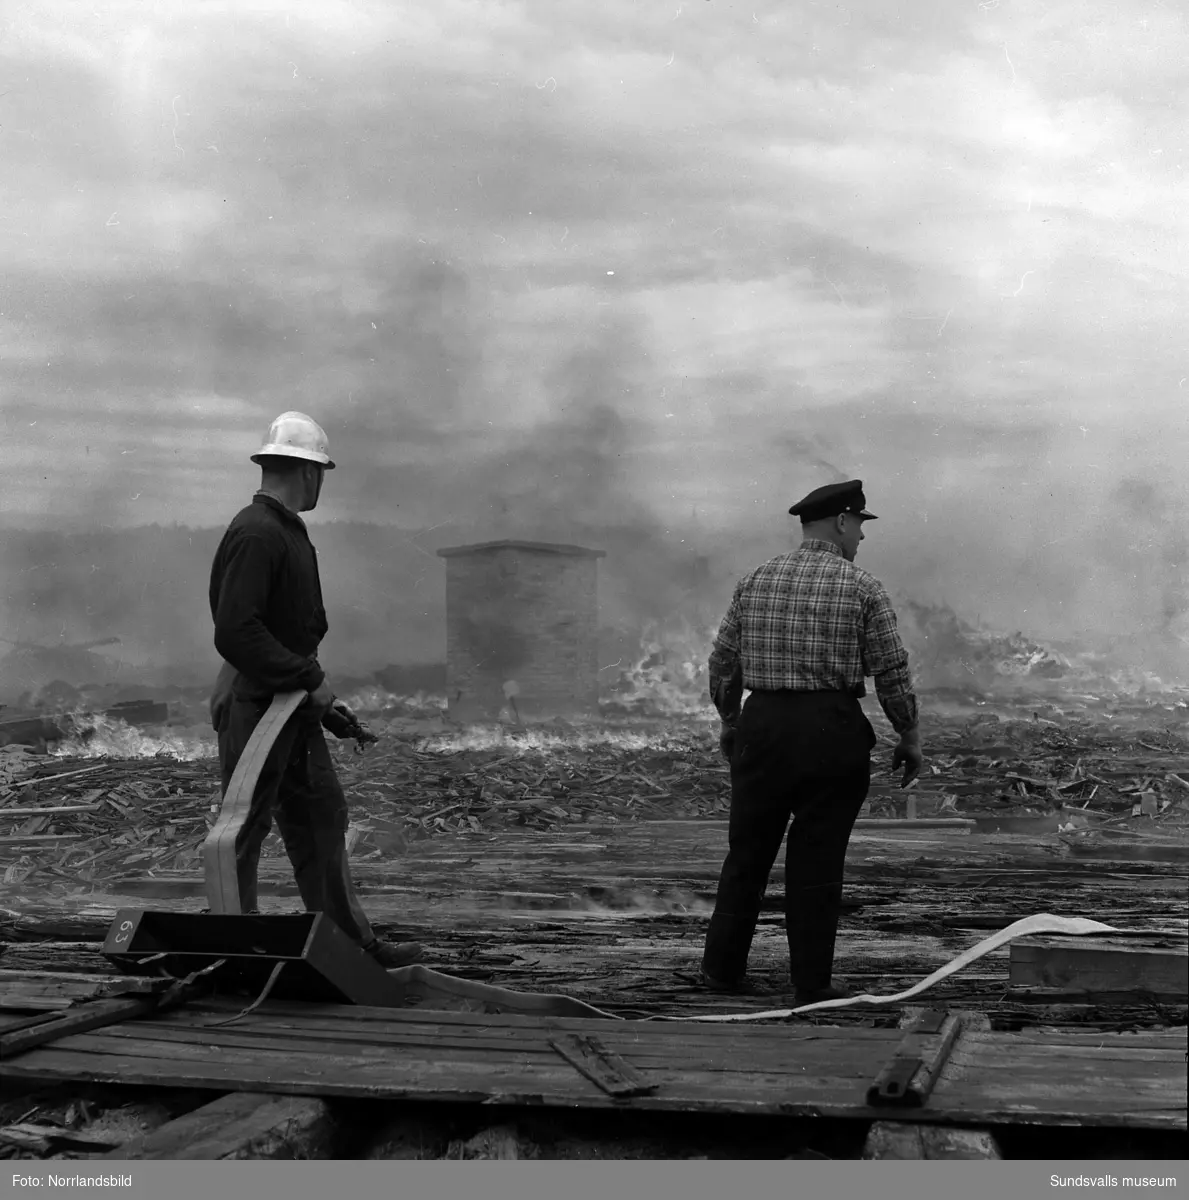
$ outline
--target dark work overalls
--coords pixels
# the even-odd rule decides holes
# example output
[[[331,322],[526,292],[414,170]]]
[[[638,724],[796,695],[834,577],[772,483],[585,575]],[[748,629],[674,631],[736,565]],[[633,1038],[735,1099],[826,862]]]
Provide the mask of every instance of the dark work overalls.
[[[785,910],[791,979],[798,991],[813,991],[830,986],[847,843],[869,787],[871,750],[876,744],[875,732],[855,696],[844,692],[757,691],[750,694],[736,723],[736,737],[730,764],[732,793],[729,826],[729,851],[723,866],[703,959],[703,970],[716,980],[731,984],[742,980],[767,883],[787,828],[789,832],[785,863]]]
[[[327,629],[316,556],[303,523],[271,497],[260,495],[229,524],[212,566],[210,597],[217,649],[238,671],[217,729],[224,794],[252,734],[276,693],[315,689],[324,678],[315,653]],[[261,848],[275,818],[306,910],[323,912],[351,938],[364,946],[374,943],[374,935],[360,906],[350,878],[346,845],[348,809],[319,719],[299,708],[282,729],[261,771],[249,811],[236,840],[236,866],[241,905],[245,911],[257,908],[257,873]]]

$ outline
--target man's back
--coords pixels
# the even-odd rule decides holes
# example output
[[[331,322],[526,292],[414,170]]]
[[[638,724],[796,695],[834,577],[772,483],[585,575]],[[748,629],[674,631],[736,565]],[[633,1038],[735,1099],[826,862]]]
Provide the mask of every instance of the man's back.
[[[842,691],[858,697],[866,695],[865,678],[873,675],[882,707],[898,730],[916,724],[916,706],[906,652],[898,633],[895,613],[885,588],[875,577],[846,558],[834,543],[809,537],[795,551],[775,557],[741,579],[717,635],[710,661],[711,694],[719,705],[724,684],[738,672],[740,687],[753,691]]]
[[[777,556],[742,578],[736,592],[739,623],[739,651],[748,688],[770,690],[852,690],[861,686],[864,673],[864,618],[883,593],[876,579],[822,543],[809,543],[792,552]]]

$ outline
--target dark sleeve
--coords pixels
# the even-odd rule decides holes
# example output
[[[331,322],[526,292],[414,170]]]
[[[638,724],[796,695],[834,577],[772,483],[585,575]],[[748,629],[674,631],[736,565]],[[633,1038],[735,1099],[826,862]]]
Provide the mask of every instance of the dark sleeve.
[[[254,535],[242,535],[226,546],[222,573],[214,603],[215,647],[223,658],[245,676],[276,693],[300,690],[314,691],[321,683],[325,675],[316,661],[291,652],[276,639],[265,625],[273,563],[273,552],[265,540]]]

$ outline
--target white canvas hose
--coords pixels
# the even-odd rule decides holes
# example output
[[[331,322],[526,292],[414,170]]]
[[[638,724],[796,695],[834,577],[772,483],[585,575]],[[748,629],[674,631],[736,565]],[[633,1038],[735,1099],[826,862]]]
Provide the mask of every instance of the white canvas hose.
[[[1042,913],[1019,920],[978,943],[908,989],[891,995],[877,996],[866,994],[840,999],[827,1000],[792,1008],[744,1013],[709,1015],[677,1018],[663,1017],[648,1018],[654,1020],[684,1020],[702,1022],[739,1022],[785,1018],[795,1014],[865,1005],[884,1005],[902,1002],[918,995],[999,947],[1018,938],[1036,934],[1080,935],[1128,932],[1090,919],[1058,916]]]
[[[795,1014],[865,1005],[876,1006],[898,1003],[916,996],[995,949],[1018,938],[1036,934],[1082,935],[1131,932],[1089,919],[1039,914],[1017,921],[975,945],[905,991],[885,996],[862,995],[788,1008],[754,1012],[679,1017],[658,1015],[642,1018],[648,1021],[689,1021],[709,1023],[743,1022],[786,1018]],[[482,1002],[489,1012],[538,1013],[545,1016],[569,1016],[621,1020],[619,1016],[565,996],[518,992],[438,973],[419,965],[389,972],[393,977],[408,983],[414,992],[417,984],[434,987],[446,993]]]

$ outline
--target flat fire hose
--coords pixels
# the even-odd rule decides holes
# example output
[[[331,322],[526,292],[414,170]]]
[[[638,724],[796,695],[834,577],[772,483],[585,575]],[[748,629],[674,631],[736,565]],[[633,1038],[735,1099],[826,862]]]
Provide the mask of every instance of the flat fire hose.
[[[877,1006],[897,1003],[913,998],[997,948],[1018,938],[1038,934],[1082,935],[1129,932],[1091,919],[1063,917],[1042,913],[1015,922],[973,946],[910,988],[898,993],[882,996],[865,994],[842,999],[827,1000],[792,1008],[744,1013],[708,1015],[681,1018],[659,1017],[648,1018],[655,1020],[687,1020],[701,1022],[738,1022],[785,1018],[810,1012],[867,1005]]]
[[[238,914],[243,911],[239,894],[235,847],[237,837],[249,812],[256,786],[268,756],[287,721],[308,696],[307,691],[299,691],[275,695],[270,706],[253,731],[241,756],[224,795],[219,817],[203,844],[206,892],[210,912],[216,914]]]
[[[907,990],[886,996],[863,995],[783,1009],[744,1013],[690,1016],[647,1016],[642,1021],[682,1021],[720,1023],[780,1019],[816,1011],[866,1005],[873,1006],[894,1004],[913,998],[997,948],[1015,939],[1037,934],[1081,935],[1130,932],[1092,920],[1039,914],[1015,922],[973,946]],[[516,992],[440,974],[421,965],[389,972],[415,990],[419,984],[429,992],[489,1002],[497,1011],[505,1005],[507,1011],[555,1016],[581,1016],[614,1020],[621,1019],[618,1015],[564,996]]]

